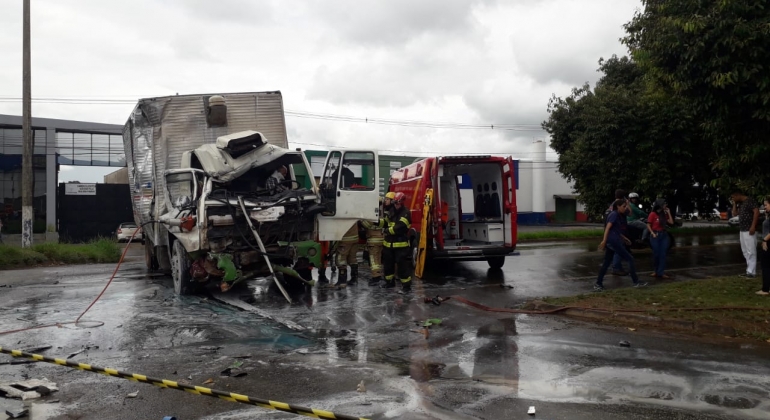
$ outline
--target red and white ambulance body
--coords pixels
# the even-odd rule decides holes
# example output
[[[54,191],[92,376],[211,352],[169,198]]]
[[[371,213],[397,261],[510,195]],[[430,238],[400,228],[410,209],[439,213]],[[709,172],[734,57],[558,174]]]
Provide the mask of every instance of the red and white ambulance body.
[[[453,259],[471,261],[487,261],[492,268],[502,268],[506,256],[514,254],[517,240],[517,217],[515,172],[512,157],[480,156],[452,156],[448,157],[432,157],[417,161],[410,165],[396,170],[390,178],[388,191],[401,192],[406,195],[406,204],[411,211],[412,223],[410,237],[415,256],[424,217],[425,194],[428,189],[433,189],[433,203],[430,207],[430,225],[425,230],[427,235],[426,260]]]

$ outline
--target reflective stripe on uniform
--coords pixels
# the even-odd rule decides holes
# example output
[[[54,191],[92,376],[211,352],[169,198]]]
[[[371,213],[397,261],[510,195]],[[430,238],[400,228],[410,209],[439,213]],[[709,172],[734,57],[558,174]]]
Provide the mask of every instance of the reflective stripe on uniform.
[[[403,241],[405,242],[394,242],[392,243],[386,240],[382,242],[385,247],[399,248],[403,247],[407,247],[409,246],[409,242]]]
[[[346,236],[341,239],[341,242],[356,242],[359,240],[358,236]]]
[[[406,283],[411,281],[411,275],[410,277],[402,278],[401,281],[402,283]]]
[[[385,279],[389,281],[394,279],[395,275],[387,275],[386,274]]]
[[[398,220],[405,224],[407,228],[410,228],[411,226],[411,224],[409,220],[405,217],[402,217]]]

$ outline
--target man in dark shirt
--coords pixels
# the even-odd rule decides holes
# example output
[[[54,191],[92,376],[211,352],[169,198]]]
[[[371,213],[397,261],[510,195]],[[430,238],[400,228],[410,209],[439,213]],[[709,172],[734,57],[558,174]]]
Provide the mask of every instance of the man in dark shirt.
[[[738,214],[740,230],[740,242],[742,251],[747,263],[747,269],[745,274],[740,276],[751,278],[756,277],[756,259],[757,255],[756,248],[757,244],[755,235],[757,227],[759,212],[758,206],[755,199],[746,195],[741,191],[735,191],[731,196],[733,214]]]

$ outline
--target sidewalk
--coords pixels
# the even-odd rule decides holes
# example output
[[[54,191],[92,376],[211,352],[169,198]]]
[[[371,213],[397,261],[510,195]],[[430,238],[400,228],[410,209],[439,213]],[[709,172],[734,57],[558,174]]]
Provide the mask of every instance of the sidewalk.
[[[550,224],[538,225],[518,225],[518,232],[554,231],[559,230],[575,230],[598,229],[603,229],[603,225],[594,223],[548,223]]]

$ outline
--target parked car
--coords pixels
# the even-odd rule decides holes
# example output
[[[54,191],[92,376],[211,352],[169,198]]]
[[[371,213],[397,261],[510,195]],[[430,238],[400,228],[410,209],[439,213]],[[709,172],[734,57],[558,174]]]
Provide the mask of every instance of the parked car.
[[[144,235],[140,228],[138,228],[136,224],[132,222],[127,222],[125,223],[121,223],[116,230],[115,233],[118,242],[127,242],[134,234],[137,229],[141,231],[134,236],[134,241],[140,241],[144,242]]]

